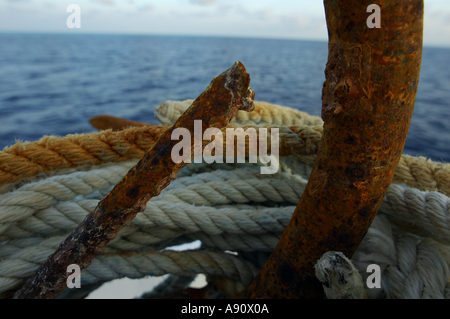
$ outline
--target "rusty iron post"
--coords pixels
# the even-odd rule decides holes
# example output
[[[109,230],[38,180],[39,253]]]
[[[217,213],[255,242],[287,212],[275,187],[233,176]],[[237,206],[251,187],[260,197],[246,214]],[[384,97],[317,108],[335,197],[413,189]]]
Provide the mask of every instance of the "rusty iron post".
[[[239,110],[252,111],[255,93],[250,86],[250,77],[242,63],[236,62],[232,67],[214,79],[208,87],[193,103],[171,128],[165,131],[157,142],[114,188],[67,238],[37,271],[14,296],[15,299],[33,298],[37,299],[52,298],[65,289],[68,276],[67,267],[72,264],[78,265],[81,270],[89,266],[91,262],[116,235],[124,226],[129,224],[137,214],[145,209],[147,203],[152,197],[156,196],[175,178],[178,171],[188,164],[183,162],[175,163],[171,157],[172,149],[179,140],[172,140],[172,132],[179,127],[189,130],[191,137],[191,154],[192,158],[201,151],[209,141],[198,141],[194,133],[194,120],[202,120],[202,131],[201,140],[206,129],[211,128],[221,129],[229,124]]]
[[[413,111],[419,78],[422,52],[423,0],[380,0],[376,2],[381,9],[381,28],[370,29],[366,23],[368,17],[367,8],[373,1],[347,0],[324,0],[329,37],[329,54],[325,72],[326,78],[322,94],[322,117],[324,121],[323,139],[314,168],[305,191],[284,234],[266,264],[240,297],[247,298],[324,298],[322,285],[315,277],[313,268],[318,259],[327,251],[341,251],[350,259],[367,231],[388,189],[404,147]]]

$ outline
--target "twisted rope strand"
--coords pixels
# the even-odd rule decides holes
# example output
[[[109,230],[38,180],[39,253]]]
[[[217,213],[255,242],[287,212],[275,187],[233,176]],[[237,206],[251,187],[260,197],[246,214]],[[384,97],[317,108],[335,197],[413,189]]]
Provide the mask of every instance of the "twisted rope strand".
[[[37,174],[54,170],[83,165],[125,161],[135,158],[139,159],[155,142],[165,128],[157,126],[146,126],[138,128],[131,128],[119,132],[103,131],[99,133],[70,135],[65,138],[45,137],[34,143],[20,143],[4,149],[0,154],[0,186],[33,176]],[[417,188],[421,190],[435,190],[450,196],[450,165],[446,164],[433,162],[422,157],[413,157],[403,154],[394,177],[393,182]],[[320,144],[321,127],[309,127],[292,127],[280,130],[280,156],[288,156],[293,155],[312,166],[315,159],[315,154]]]
[[[63,227],[67,222],[61,220],[55,209],[61,213],[72,210],[79,211],[72,203],[63,203],[52,208],[58,201],[66,201],[74,199],[79,195],[89,194],[98,189],[104,189],[113,185],[119,181],[128,169],[128,162],[116,167],[110,167],[106,170],[95,170],[88,172],[79,172],[65,176],[56,176],[34,183],[26,184],[14,192],[0,195],[0,219],[2,234],[17,221],[15,228],[7,236],[19,233],[16,228],[20,228],[29,232],[38,227]],[[207,205],[235,203],[248,203],[252,201],[263,203],[269,201],[281,203],[286,202],[295,204],[306,186],[307,181],[298,176],[281,172],[271,177],[267,175],[260,175],[257,170],[250,171],[243,169],[239,169],[232,172],[220,171],[198,174],[196,178],[189,182],[182,178],[172,184],[157,197],[151,200],[150,203],[165,201],[185,202],[197,205]],[[38,223],[35,218],[43,218],[48,226],[42,225],[34,226]],[[69,220],[70,227],[74,225],[70,216],[66,216]],[[152,205],[153,209],[159,210],[161,209]],[[261,179],[268,182],[261,184]],[[193,211],[190,216],[195,216]],[[33,218],[27,219],[34,214]],[[177,211],[176,207],[171,209]],[[40,213],[35,214],[39,209]],[[202,220],[203,216],[197,219]],[[46,218],[47,213],[50,217]],[[27,235],[26,231],[23,235]]]
[[[158,243],[165,237],[179,236],[179,227],[188,232],[202,231],[212,235],[218,235],[225,231],[229,233],[251,234],[255,235],[262,229],[254,223],[247,227],[248,222],[240,216],[242,209],[233,208],[229,213],[212,208],[197,207],[183,204],[205,205],[247,203],[251,201],[263,203],[269,201],[294,204],[299,200],[306,184],[300,177],[286,173],[280,173],[273,175],[260,175],[257,170],[238,169],[234,171],[217,171],[198,174],[194,177],[179,178],[158,197],[150,201],[148,209],[158,219],[151,223],[143,220],[145,214],[140,214],[133,225],[150,228],[158,226],[163,228],[147,236],[146,243]],[[47,236],[55,232],[73,229],[87,213],[95,207],[96,202],[80,204],[64,202],[51,208],[57,201],[73,199],[79,195],[88,194],[99,188],[114,185],[126,171],[129,166],[125,163],[115,167],[87,172],[79,172],[62,177],[58,176],[42,181],[25,185],[17,191],[0,196],[0,220],[14,228],[9,231],[3,226],[3,238],[25,237],[34,234]],[[390,188],[380,208],[380,212],[385,213],[397,219],[416,225],[414,232],[418,235],[434,238],[445,243],[450,243],[450,227],[449,214],[450,200],[446,196],[436,192],[423,192],[393,184]],[[280,232],[279,228],[273,228],[272,232]],[[227,226],[220,230],[217,225]],[[270,181],[262,184],[261,179]],[[204,219],[207,215],[214,219]],[[177,226],[172,221],[179,221]],[[262,210],[257,214],[265,214]]]
[[[445,260],[444,256],[449,256],[449,246],[440,246],[446,250],[446,255],[429,244],[431,239],[426,241],[392,227],[386,216],[377,215],[368,232],[353,256],[352,261],[362,276],[365,283],[369,275],[366,270],[368,265],[373,264],[379,265],[381,269],[381,288],[365,289],[370,298],[411,298],[415,299],[422,298],[448,298],[447,291],[450,272],[449,267],[450,259]]]
[[[97,283],[123,277],[140,278],[149,275],[157,276],[168,273],[181,276],[192,276],[198,273],[205,273],[232,284],[232,291],[249,283],[264,260],[245,257],[266,255],[273,251],[292,214],[294,206],[300,199],[321,141],[322,122],[291,111],[261,104],[257,113],[237,116],[235,124],[247,128],[263,124],[270,130],[274,125],[298,125],[298,127],[280,128],[282,156],[280,171],[273,175],[259,175],[260,163],[243,165],[217,164],[191,164],[181,171],[178,178],[156,198],[148,203],[146,211],[136,217],[132,224],[124,228],[97,259],[82,274],[82,283]],[[88,135],[76,134],[64,138],[46,137],[34,143],[18,143],[0,153],[0,294],[18,288],[57,247],[65,237],[60,237],[77,226],[112,186],[118,182],[166,128],[149,126],[141,128],[133,128],[117,133],[106,131]],[[381,266],[382,289],[365,289],[370,298],[450,298],[450,247],[449,198],[443,194],[450,194],[450,165],[403,155],[394,177],[394,182],[418,188],[412,189],[393,184],[389,189],[378,214],[351,261],[366,281],[368,276],[367,266],[374,263]],[[204,248],[239,252],[238,256],[204,250],[179,253],[168,251],[157,253],[153,251],[201,239]],[[176,119],[179,110],[175,104],[157,107],[161,118]],[[112,162],[123,162],[117,166]]]
[[[233,124],[271,124],[289,126],[323,125],[323,120],[319,117],[288,107],[278,105],[262,101],[254,101],[255,109],[251,112],[245,112],[239,111],[230,123]],[[155,116],[160,122],[163,125],[173,125],[180,115],[185,112],[193,102],[193,100],[189,99],[182,101],[167,101],[162,103],[156,107],[154,112]]]
[[[185,251],[181,252],[171,251],[151,252],[116,254],[103,254],[94,259],[89,267],[83,270],[81,277],[82,284],[89,284],[126,277],[131,278],[142,278],[146,276],[161,276],[168,273],[180,276],[190,276],[201,273],[222,276],[248,284],[258,271],[255,266],[231,254],[212,251]],[[25,279],[34,273],[40,264],[44,263],[48,255],[52,253],[57,246],[51,248],[42,245],[26,248],[6,260],[0,261],[0,293],[17,288],[22,284]],[[60,242],[62,237],[57,237],[53,242]]]
[[[108,130],[97,133],[85,134],[72,134],[65,137],[45,136],[36,142],[17,143],[12,146],[4,148],[0,153],[0,185],[16,182],[21,179],[49,171],[84,165],[97,165],[103,163],[128,161],[134,158],[141,158],[145,152],[154,144],[166,128],[158,126],[131,128],[123,131],[118,134]]]
[[[437,192],[423,192],[416,189],[406,188],[392,183],[380,207],[380,212],[388,215],[394,219],[406,222],[407,224],[402,226],[412,229],[410,231],[423,237],[430,237],[445,244],[450,245],[450,198]]]

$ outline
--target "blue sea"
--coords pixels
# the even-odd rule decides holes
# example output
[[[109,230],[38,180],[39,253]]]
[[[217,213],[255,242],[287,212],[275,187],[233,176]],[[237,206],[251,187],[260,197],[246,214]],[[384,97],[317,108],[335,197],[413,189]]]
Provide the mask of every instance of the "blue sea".
[[[324,70],[327,59],[327,43],[309,41],[173,36],[91,35],[0,34],[0,149],[19,141],[34,141],[45,135],[56,135],[63,136],[67,134],[95,132],[88,122],[89,118],[102,113],[150,123],[158,123],[153,114],[156,105],[167,100],[194,99],[207,87],[211,80],[238,60],[243,62],[251,76],[251,85],[256,93],[256,99],[291,107],[316,115],[320,115],[322,86],[325,79]],[[450,49],[425,47],[423,53],[421,76],[414,113],[404,153],[425,156],[437,161],[450,162],[450,128]]]

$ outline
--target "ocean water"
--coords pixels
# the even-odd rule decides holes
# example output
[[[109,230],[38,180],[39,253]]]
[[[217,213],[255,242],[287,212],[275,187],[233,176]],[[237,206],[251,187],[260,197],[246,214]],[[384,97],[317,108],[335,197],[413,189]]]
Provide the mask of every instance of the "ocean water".
[[[251,85],[256,93],[256,99],[296,108],[314,115],[320,115],[322,86],[325,79],[324,70],[327,58],[327,43],[311,41],[162,36],[95,35],[0,34],[0,148],[14,144],[16,140],[33,141],[44,135],[60,135],[95,132],[88,121],[93,115],[106,114],[157,124],[157,119],[152,115],[156,105],[167,100],[194,99],[207,87],[211,80],[238,60],[243,62],[251,76]],[[425,156],[437,161],[450,162],[449,142],[450,96],[450,49],[424,47],[421,76],[415,109],[404,153]]]

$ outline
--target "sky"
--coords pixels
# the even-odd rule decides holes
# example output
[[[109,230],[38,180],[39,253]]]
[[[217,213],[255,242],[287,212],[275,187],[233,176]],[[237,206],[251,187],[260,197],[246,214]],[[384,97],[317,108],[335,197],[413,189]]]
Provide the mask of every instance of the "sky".
[[[40,32],[63,33],[97,33],[187,35],[275,38],[318,40],[328,41],[323,0],[0,0],[0,32]],[[450,47],[450,0],[425,0],[424,44],[428,45]],[[81,10],[81,29],[68,29],[66,22],[71,13],[66,10],[70,4],[77,4]]]

